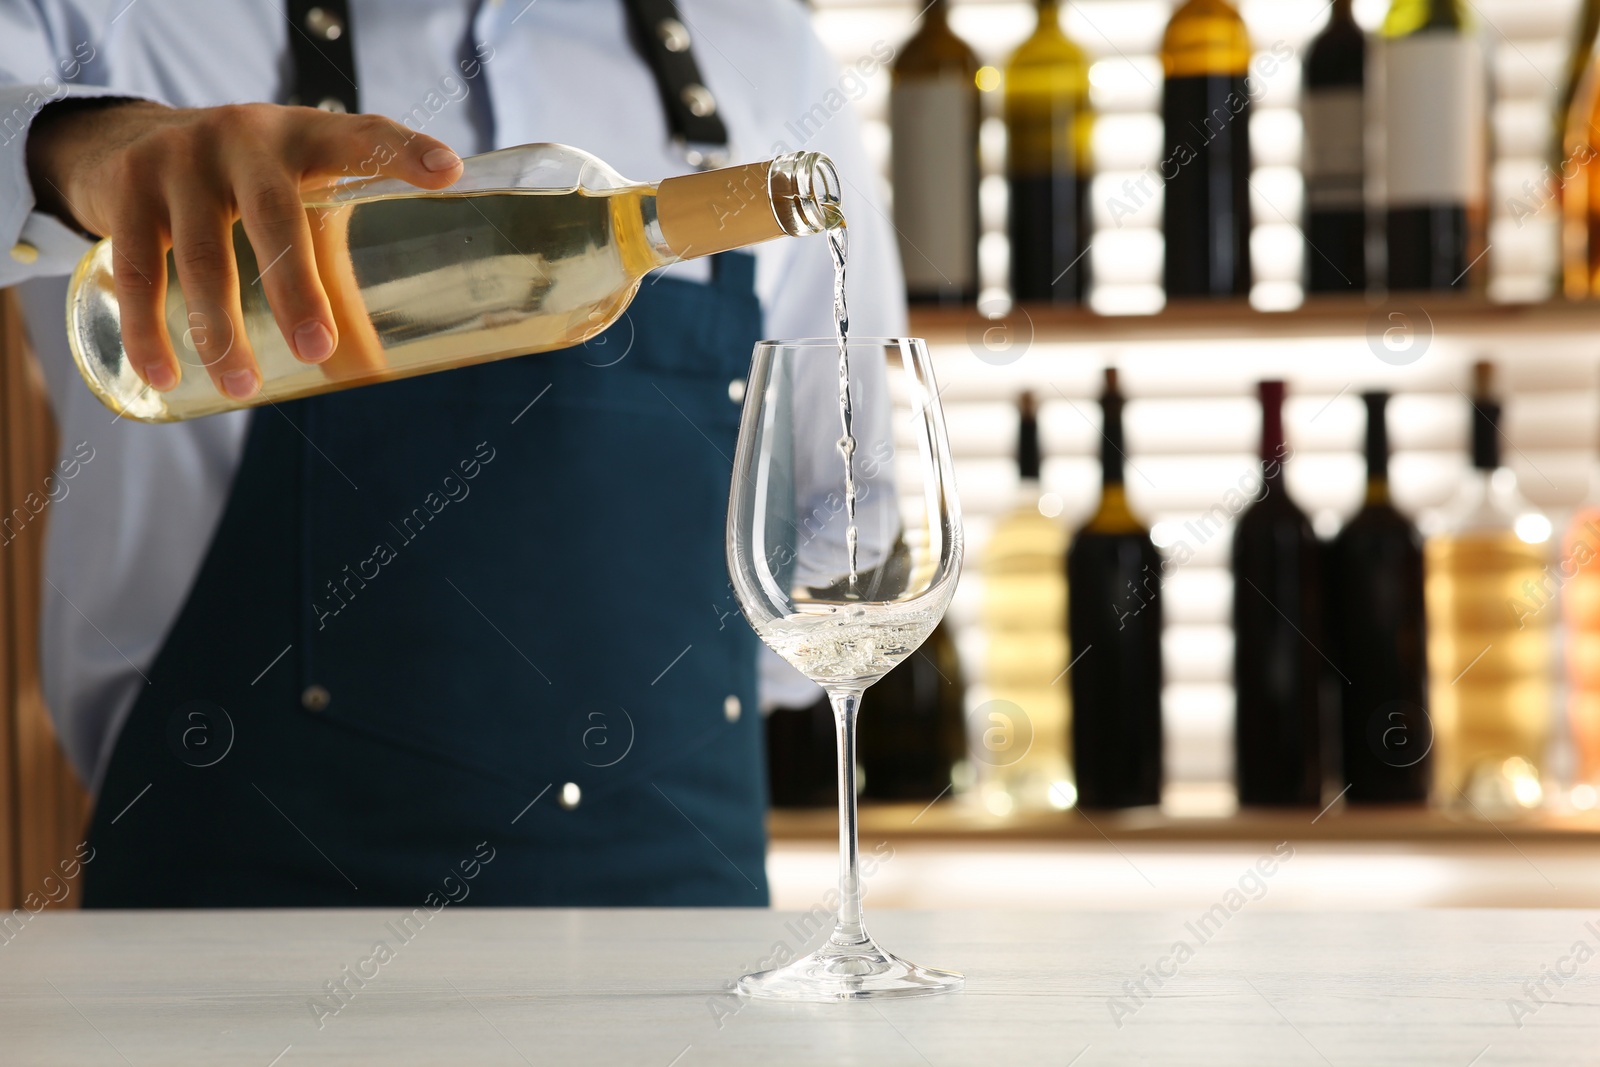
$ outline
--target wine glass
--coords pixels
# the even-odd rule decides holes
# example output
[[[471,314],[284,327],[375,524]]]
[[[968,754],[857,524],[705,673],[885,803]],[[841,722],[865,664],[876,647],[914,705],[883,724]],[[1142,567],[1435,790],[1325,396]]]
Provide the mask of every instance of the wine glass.
[[[837,721],[841,862],[837,927],[821,948],[787,966],[742,977],[738,988],[750,996],[797,1000],[835,1000],[926,995],[961,988],[962,975],[918,966],[882,950],[867,932],[862,916],[857,843],[855,723],[863,691],[919,647],[940,621],[953,595],[962,559],[962,531],[945,426],[927,348],[921,339],[854,338],[842,349],[836,338],[764,341],[756,345],[745,398],[728,513],[727,548],[732,584],[744,615],[768,646],[826,690]]]

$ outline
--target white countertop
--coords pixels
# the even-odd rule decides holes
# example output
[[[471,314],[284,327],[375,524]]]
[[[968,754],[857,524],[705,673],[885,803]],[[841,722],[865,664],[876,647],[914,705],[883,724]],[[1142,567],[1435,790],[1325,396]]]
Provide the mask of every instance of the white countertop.
[[[819,1005],[745,1001],[730,992],[731,981],[784,945],[799,952],[794,914],[756,910],[496,910],[447,906],[402,942],[394,931],[403,910],[44,913],[21,926],[0,949],[0,1065],[300,1066],[314,1064],[695,1067],[699,1065],[981,1065],[1238,1064],[1480,1067],[1596,1062],[1600,1044],[1600,911],[1427,910],[1332,914],[1254,910],[1247,900],[1232,913],[1200,940],[1196,912],[869,912],[869,925],[889,949],[920,963],[965,971],[968,987],[957,994],[905,1001]],[[320,1022],[312,1006],[348,968],[374,975]],[[1523,988],[1548,968],[1573,975],[1532,993]],[[1145,1003],[1122,987],[1141,978],[1154,997]],[[368,962],[380,940],[394,953],[386,963]],[[1180,964],[1169,954],[1180,940],[1194,953]],[[1581,940],[1595,957],[1581,962],[1569,954]],[[1143,973],[1146,965],[1167,973],[1159,987]],[[1507,999],[1525,1004],[1519,1021]]]

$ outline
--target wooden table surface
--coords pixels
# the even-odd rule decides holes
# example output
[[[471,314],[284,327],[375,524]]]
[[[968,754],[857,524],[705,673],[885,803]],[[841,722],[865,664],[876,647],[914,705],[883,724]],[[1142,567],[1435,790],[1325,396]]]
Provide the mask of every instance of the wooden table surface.
[[[301,1067],[309,1064],[695,1067],[699,1065],[1069,1065],[1142,1064],[1480,1067],[1593,1063],[1600,1059],[1600,957],[1600,911],[1410,911],[1352,914],[1269,913],[1219,895],[1220,908],[1203,929],[1198,914],[1106,913],[878,912],[871,926],[889,947],[915,960],[968,973],[965,992],[900,1002],[820,1005],[744,1001],[729,992],[730,980],[781,947],[799,948],[795,914],[764,911],[554,911],[445,908],[399,940],[401,910],[45,913],[17,928],[0,948],[0,1064]],[[352,992],[335,1001],[326,990],[343,978]],[[392,956],[378,963],[373,950],[382,941]],[[370,974],[359,987],[349,971]]]

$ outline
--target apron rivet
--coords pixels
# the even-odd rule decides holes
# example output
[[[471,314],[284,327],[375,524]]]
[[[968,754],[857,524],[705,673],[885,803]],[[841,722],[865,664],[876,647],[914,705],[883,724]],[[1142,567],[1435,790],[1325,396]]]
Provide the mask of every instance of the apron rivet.
[[[724,715],[728,722],[735,723],[739,720],[742,710],[742,704],[738,696],[729,694],[725,699],[723,706]]]
[[[711,93],[704,85],[694,83],[684,87],[681,93],[680,98],[691,114],[697,118],[704,118],[716,113],[717,107],[715,99]]]
[[[306,710],[319,712],[327,708],[331,701],[331,696],[328,690],[320,685],[314,684],[305,688],[301,695],[301,704]]]
[[[742,402],[744,398],[746,390],[746,383],[744,379],[734,379],[729,382],[727,391],[730,401],[737,404]]]
[[[581,799],[581,789],[575,782],[567,782],[562,787],[559,799],[559,804],[563,809],[572,810],[577,807]]]

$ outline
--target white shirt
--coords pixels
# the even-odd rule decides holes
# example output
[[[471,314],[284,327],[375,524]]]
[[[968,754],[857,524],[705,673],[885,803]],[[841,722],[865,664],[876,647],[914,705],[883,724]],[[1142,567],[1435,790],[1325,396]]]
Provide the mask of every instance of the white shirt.
[[[42,672],[46,696],[68,757],[91,788],[99,783],[116,737],[192,584],[219,518],[239,459],[249,415],[240,411],[176,425],[148,425],[118,419],[92,396],[76,373],[63,330],[66,277],[90,244],[53,217],[35,211],[25,160],[27,126],[46,103],[72,95],[137,94],[183,108],[286,99],[291,65],[284,11],[270,0],[0,0],[0,250],[31,244],[38,258],[0,253],[0,287],[17,285],[60,429],[63,463],[51,485],[38,487],[48,531],[42,628]],[[355,66],[362,110],[402,119],[465,155],[528,142],[560,142],[590,151],[630,178],[652,181],[690,169],[669,138],[655,83],[631,44],[622,0],[351,0]],[[731,161],[750,161],[801,148],[826,152],[840,168],[851,225],[850,297],[854,333],[902,336],[905,312],[896,248],[852,107],[839,105],[858,80],[844,81],[797,0],[678,0],[703,74],[729,131]],[[775,241],[757,248],[757,285],[769,338],[830,335],[832,267],[819,239]],[[763,662],[763,704],[804,700],[808,683],[770,655]],[[704,261],[668,268],[682,278],[707,278]],[[476,78],[463,76],[463,58],[482,60]],[[831,116],[817,128],[818,104]]]

